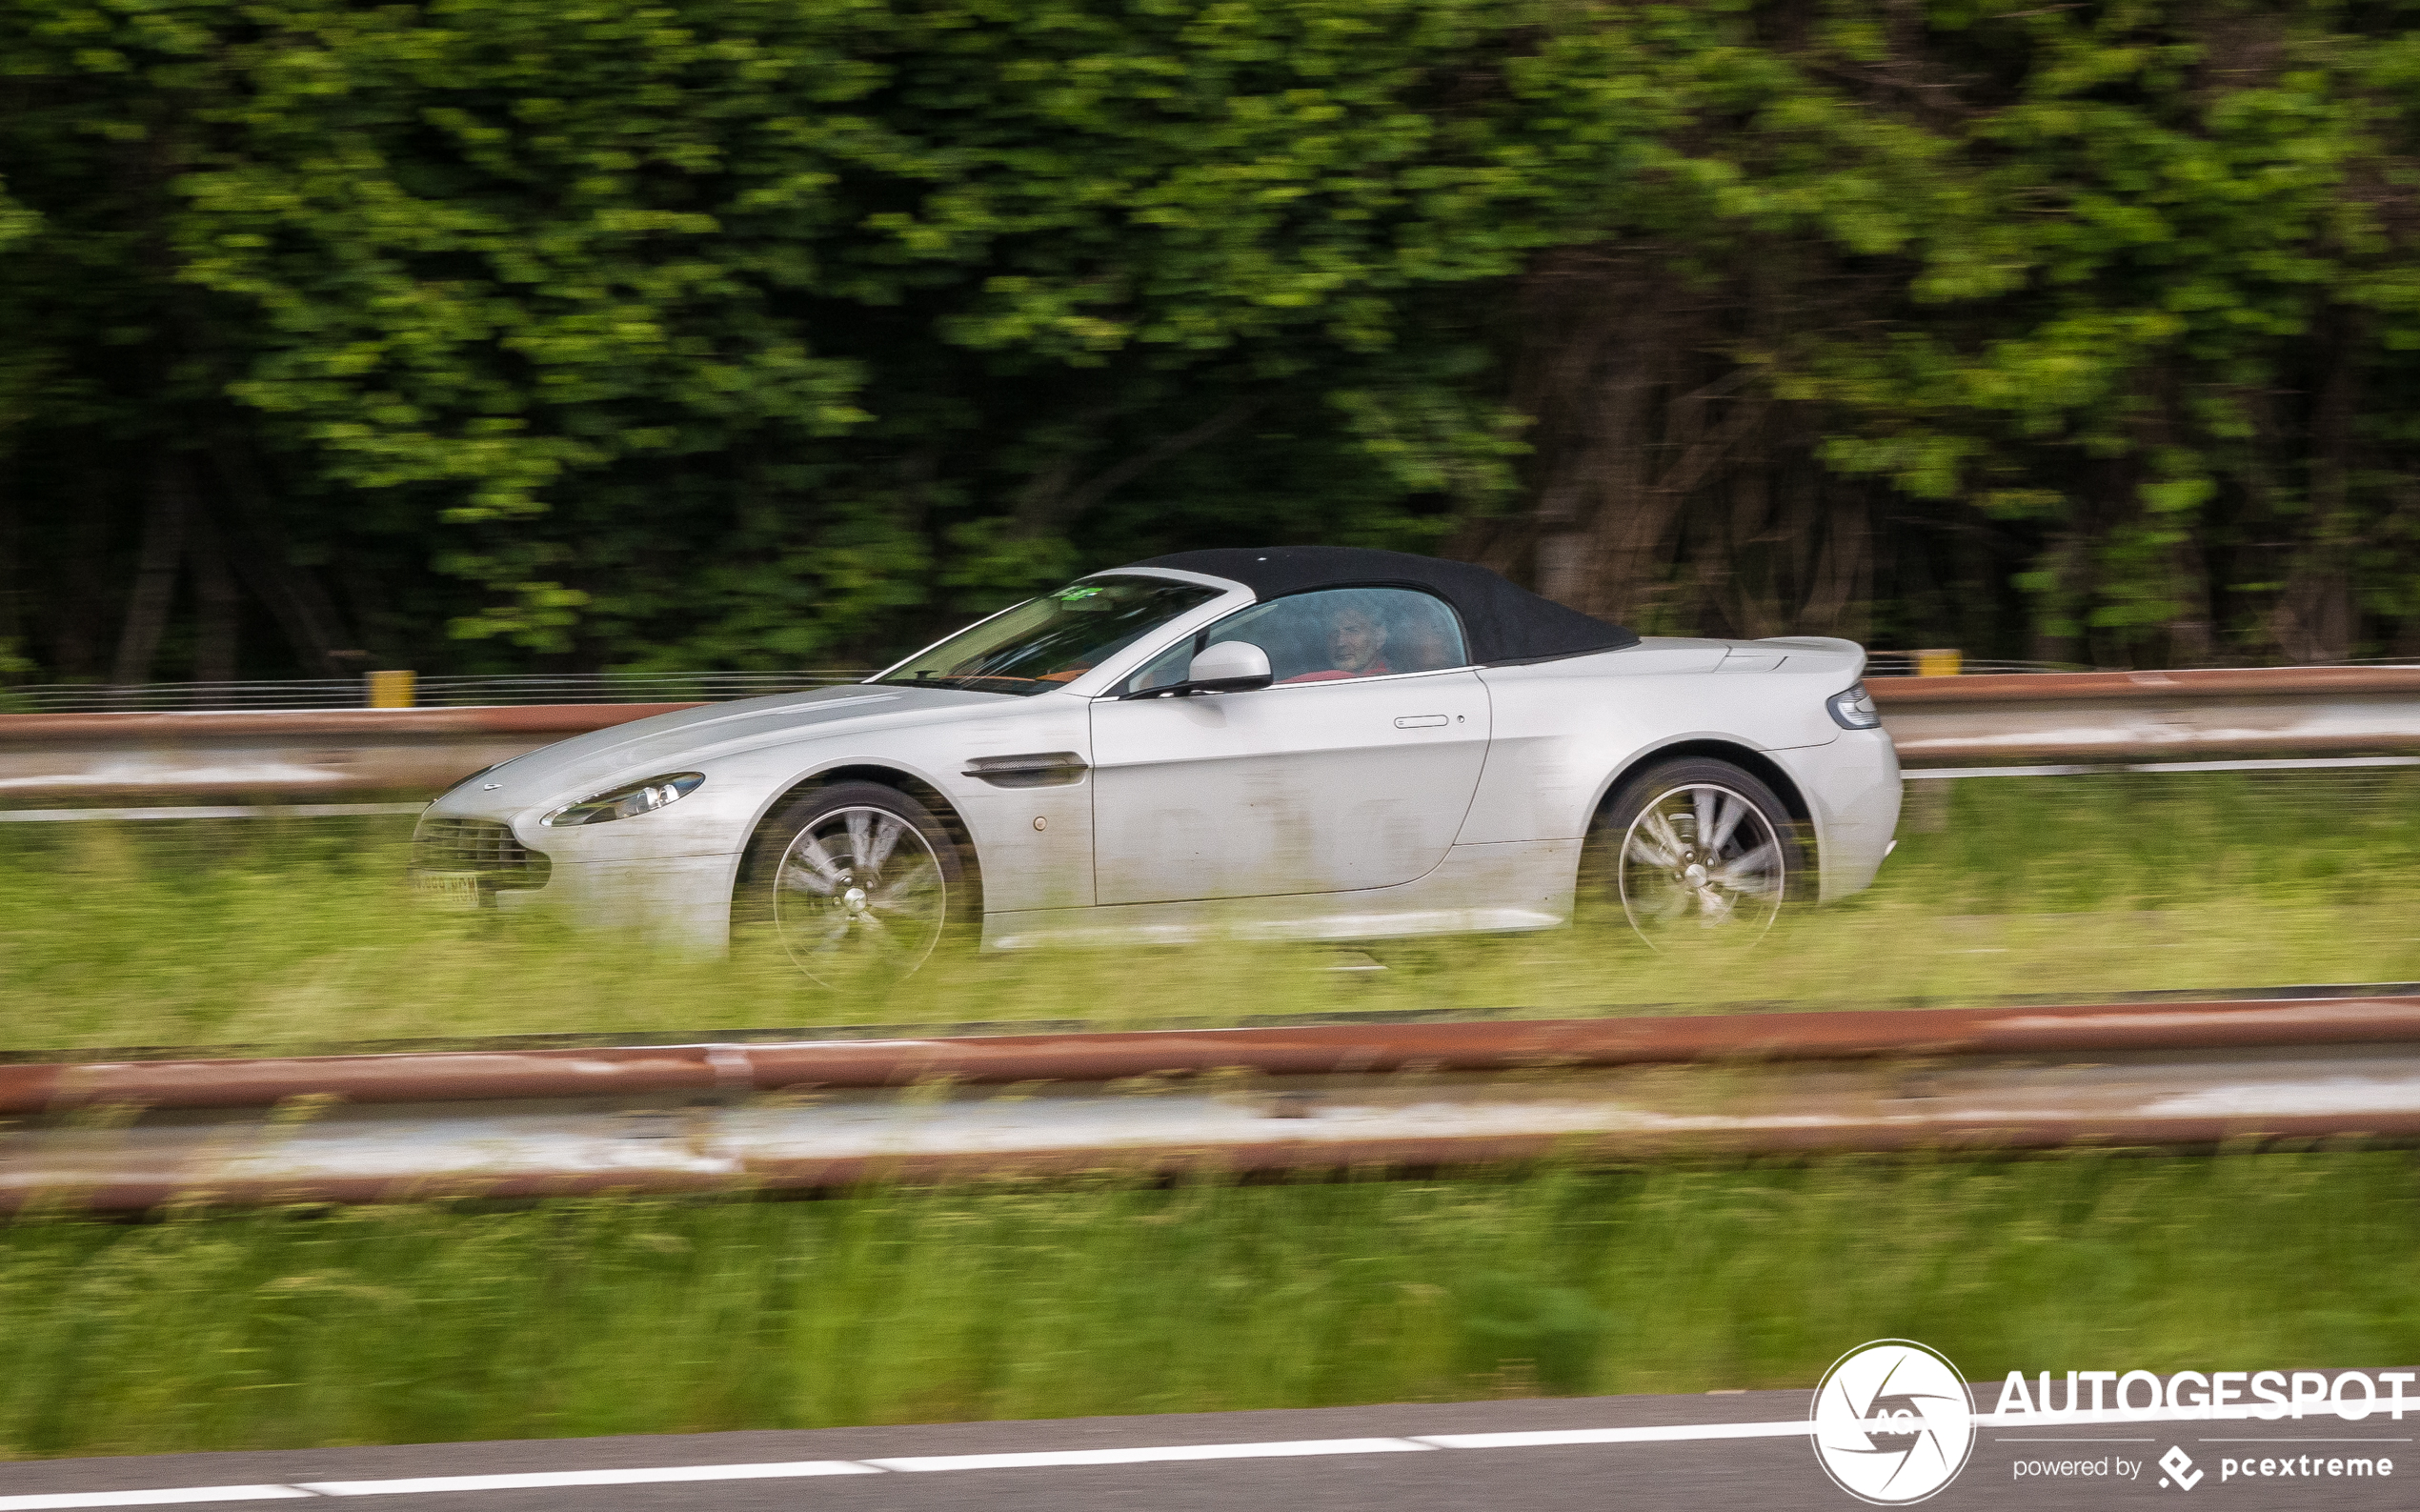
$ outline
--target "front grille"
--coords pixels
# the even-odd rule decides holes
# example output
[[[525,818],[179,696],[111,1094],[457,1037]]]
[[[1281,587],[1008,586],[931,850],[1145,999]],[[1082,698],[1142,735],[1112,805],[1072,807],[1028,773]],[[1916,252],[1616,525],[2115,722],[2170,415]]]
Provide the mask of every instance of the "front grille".
[[[413,837],[413,868],[422,873],[477,876],[486,888],[536,888],[545,886],[552,869],[548,856],[527,849],[505,824],[490,820],[434,816],[424,818]]]

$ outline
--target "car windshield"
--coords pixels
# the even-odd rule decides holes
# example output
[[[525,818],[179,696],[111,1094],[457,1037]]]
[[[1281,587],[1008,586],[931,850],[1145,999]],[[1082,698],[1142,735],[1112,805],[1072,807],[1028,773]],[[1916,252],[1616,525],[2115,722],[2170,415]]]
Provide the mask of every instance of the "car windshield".
[[[1110,576],[1090,578],[1016,607],[970,628],[880,676],[877,681],[1021,695],[1046,692],[1090,671],[1098,662],[1186,612],[1220,596],[1220,589],[1161,579]]]

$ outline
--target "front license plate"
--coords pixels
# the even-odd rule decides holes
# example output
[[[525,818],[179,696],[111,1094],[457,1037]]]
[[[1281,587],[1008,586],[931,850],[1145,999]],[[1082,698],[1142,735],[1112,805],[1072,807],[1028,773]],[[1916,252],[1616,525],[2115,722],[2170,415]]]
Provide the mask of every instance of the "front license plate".
[[[424,898],[452,906],[477,907],[481,899],[481,877],[475,873],[419,872],[414,874],[414,891]]]

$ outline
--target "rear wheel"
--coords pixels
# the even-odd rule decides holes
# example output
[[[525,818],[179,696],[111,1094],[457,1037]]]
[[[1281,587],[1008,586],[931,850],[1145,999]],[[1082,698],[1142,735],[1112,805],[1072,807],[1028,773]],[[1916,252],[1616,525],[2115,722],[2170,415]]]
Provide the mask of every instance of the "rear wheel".
[[[927,808],[907,794],[871,782],[847,782],[810,791],[787,802],[761,827],[743,860],[735,904],[735,922],[741,930],[771,941],[812,979],[835,987],[877,986],[907,977],[932,958],[968,908],[971,894],[957,841]]]
[[[1763,937],[1788,903],[1813,896],[1812,854],[1785,804],[1765,781],[1729,762],[1693,756],[1658,764],[1625,781],[1604,804],[1591,831],[1583,865],[1583,885],[1597,912],[1621,917],[1647,945],[1660,951],[1688,950],[1714,943],[1744,943]]]

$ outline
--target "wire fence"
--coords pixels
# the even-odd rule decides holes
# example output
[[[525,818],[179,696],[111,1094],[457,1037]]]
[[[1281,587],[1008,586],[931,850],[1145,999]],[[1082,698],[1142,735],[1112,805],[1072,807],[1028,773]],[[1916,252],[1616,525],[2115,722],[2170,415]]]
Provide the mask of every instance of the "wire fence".
[[[2121,672],[2151,669],[2101,667],[2071,662],[1966,657],[1955,652],[1869,650],[1865,675],[1875,677],[1956,675]],[[2297,670],[2309,667],[2373,667],[2420,665],[2420,658],[2407,655],[2343,659],[2318,662],[2276,663],[2232,662],[2156,669],[2166,671],[2233,670],[2250,666],[2287,666]]]
[[[536,675],[426,676],[383,672],[363,677],[213,682],[175,682],[123,686],[64,682],[0,688],[0,714],[227,712],[405,707],[456,708],[542,704],[715,702],[756,697],[861,681],[872,669],[829,668],[769,672],[614,672]],[[1878,678],[1923,675],[2055,673],[2104,670],[2068,662],[1966,657],[1955,652],[1876,650],[1869,652],[1865,675]],[[2414,658],[2366,658],[2324,665],[2409,665]]]
[[[2097,670],[2084,664],[2050,661],[1972,658],[1950,653],[1946,670],[1925,666],[1945,655],[1937,652],[1869,650],[1865,675],[1873,677],[1957,675],[2084,672]]]
[[[776,695],[861,681],[871,669],[828,668],[768,672],[616,672],[535,675],[408,676],[398,685],[395,673],[354,677],[123,685],[60,683],[0,687],[0,713],[55,714],[291,711],[404,707],[457,708],[548,704],[715,702]],[[1958,669],[1968,674],[2087,670],[2067,663],[1965,659]],[[1917,675],[1919,653],[1876,652],[1868,662],[1869,676]]]
[[[61,713],[230,712],[408,707],[478,707],[544,704],[715,702],[797,692],[862,680],[869,673],[859,669],[815,669],[784,672],[603,673],[547,675],[420,677],[402,685],[374,683],[373,677],[168,683],[127,686],[71,683],[0,688],[0,713]]]

